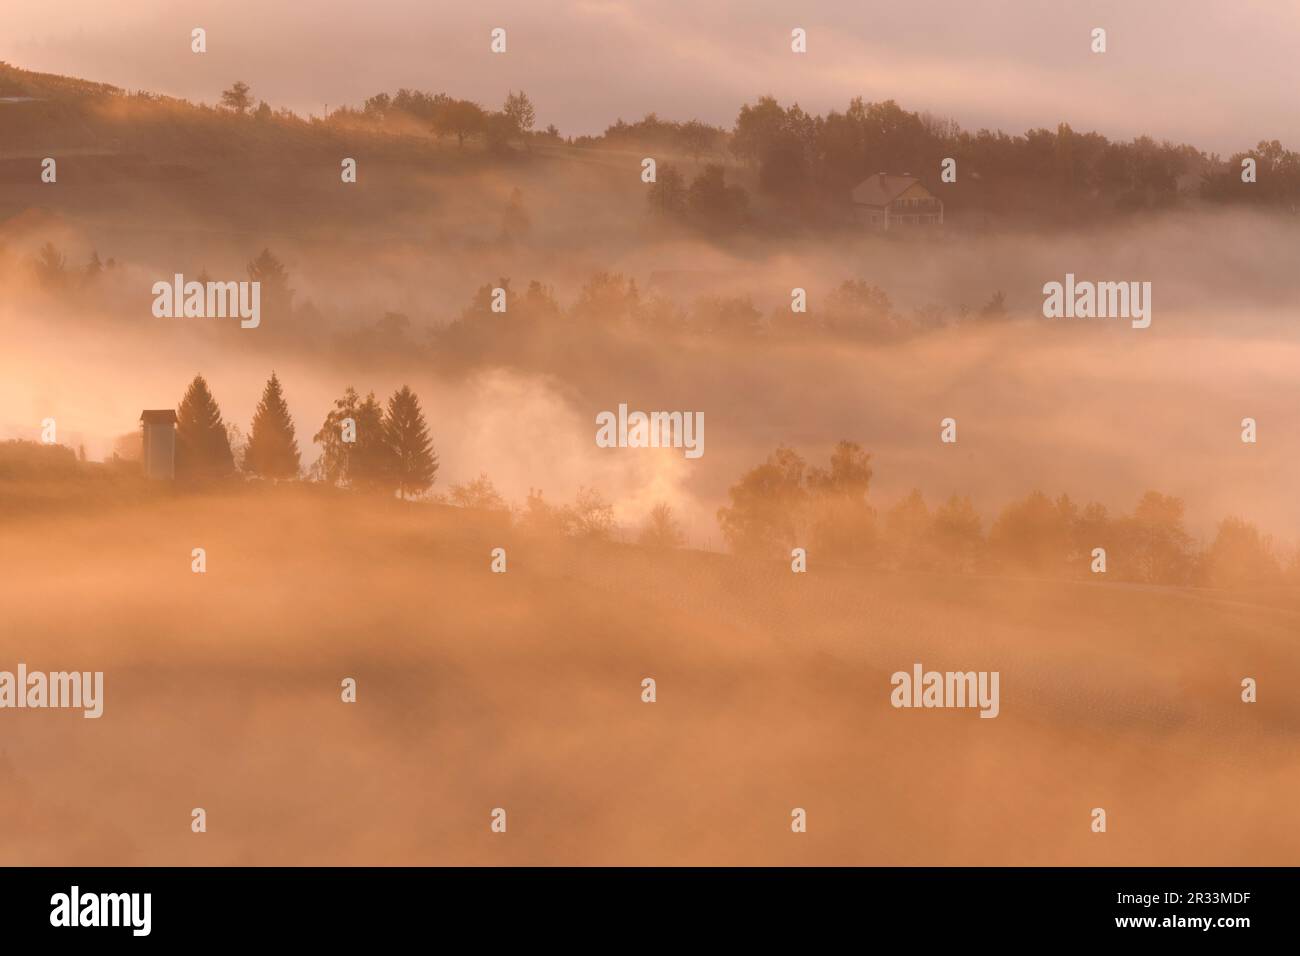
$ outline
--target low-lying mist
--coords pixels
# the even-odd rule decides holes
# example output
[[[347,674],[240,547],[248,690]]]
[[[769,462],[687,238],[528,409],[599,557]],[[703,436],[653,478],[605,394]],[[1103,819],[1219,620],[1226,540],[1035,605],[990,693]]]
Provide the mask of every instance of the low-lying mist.
[[[186,232],[184,241],[118,220],[96,224],[49,215],[8,245],[0,375],[0,437],[36,437],[44,418],[56,418],[61,441],[105,458],[144,408],[173,407],[193,374],[205,375],[227,420],[246,430],[263,383],[273,369],[283,382],[307,466],[318,452],[310,439],[347,385],[383,398],[405,383],[424,401],[440,461],[439,488],[487,473],[511,501],[538,487],[557,499],[594,486],[613,501],[620,522],[635,522],[657,501],[669,501],[682,516],[692,544],[718,546],[715,511],[736,476],[784,443],[815,459],[841,438],[857,441],[874,455],[873,500],[889,501],[918,486],[930,497],[969,493],[984,515],[1035,488],[1128,509],[1146,488],[1185,498],[1190,530],[1203,536],[1225,513],[1246,517],[1287,541],[1300,533],[1300,509],[1289,480],[1300,457],[1300,436],[1287,415],[1300,396],[1294,375],[1300,348],[1291,331],[1300,283],[1286,253],[1295,226],[1273,217],[1239,212],[1179,212],[1076,234],[991,233],[938,241],[717,239],[665,231],[646,220],[642,194],[602,183],[604,203],[564,204],[590,173],[558,163],[539,167],[560,184],[548,192],[531,165],[521,187],[531,226],[525,238],[502,238],[493,219],[471,243],[475,211],[507,203],[512,181],[501,171],[435,180],[439,229],[461,240],[377,241],[327,228],[309,240]],[[882,288],[899,315],[934,305],[952,324],[883,343],[794,336],[741,339],[726,335],[584,335],[569,322],[541,362],[510,354],[510,316],[479,338],[474,354],[455,355],[456,340],[435,334],[462,315],[476,290],[507,278],[515,292],[539,279],[566,310],[600,270],[627,275],[647,300],[661,297],[687,310],[703,296],[749,298],[765,325],[789,310],[790,288],[807,288],[810,317],[844,279],[862,279]],[[286,263],[294,315],[269,316],[257,330],[219,319],[156,319],[149,312],[151,284],[175,274],[240,280],[244,264],[266,244]],[[673,448],[612,452],[594,445],[595,415],[622,403],[632,409],[701,411],[706,416],[705,455],[691,462]],[[1083,279],[1151,281],[1153,322],[1140,331],[1124,320],[1044,320],[1041,286],[1069,272]],[[92,296],[51,297],[32,279],[31,258],[51,235],[74,270],[93,250],[116,261]],[[960,321],[999,290],[1005,297],[1005,321]],[[396,339],[370,335],[387,312],[401,315]],[[1246,416],[1259,421],[1260,442],[1243,445],[1239,427]],[[939,443],[940,421],[958,420],[958,444]],[[399,234],[422,212],[392,225]]]

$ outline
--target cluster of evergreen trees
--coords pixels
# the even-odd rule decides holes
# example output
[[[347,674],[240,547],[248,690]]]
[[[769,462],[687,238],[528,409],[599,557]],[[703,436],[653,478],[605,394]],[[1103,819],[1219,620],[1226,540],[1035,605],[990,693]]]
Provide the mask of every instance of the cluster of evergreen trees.
[[[370,392],[363,401],[351,386],[336,403],[313,440],[322,446],[322,454],[316,465],[317,477],[328,482],[364,490],[396,491],[404,497],[425,491],[434,483],[439,464],[418,399],[408,386],[403,386],[390,397],[385,409]]]
[[[384,408],[371,392],[363,401],[351,386],[337,401],[313,440],[322,445],[323,453],[316,467],[320,479],[342,486],[411,496],[424,492],[434,484],[438,461],[419,400],[407,385],[395,392]],[[241,445],[237,430],[223,421],[221,411],[202,375],[195,375],[178,408],[176,470],[179,479],[227,478],[238,472],[267,479],[294,479],[301,474],[301,460],[293,423],[278,377],[272,372],[255,412],[247,441]]]

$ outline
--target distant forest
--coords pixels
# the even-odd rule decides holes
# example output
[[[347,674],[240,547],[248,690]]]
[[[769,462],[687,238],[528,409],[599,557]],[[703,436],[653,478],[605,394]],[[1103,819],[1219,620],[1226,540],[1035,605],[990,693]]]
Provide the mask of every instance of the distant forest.
[[[748,188],[735,184],[731,200],[715,204],[715,229],[744,224],[736,209],[763,209],[768,218],[794,218],[824,227],[843,220],[845,191],[876,171],[913,175],[936,188],[942,159],[957,161],[957,181],[943,184],[943,199],[955,215],[968,212],[973,225],[990,216],[1068,225],[1146,209],[1165,209],[1193,200],[1256,206],[1295,214],[1300,203],[1300,155],[1273,139],[1226,157],[1145,136],[1117,142],[1098,132],[1077,132],[1067,123],[1018,135],[984,129],[965,131],[953,120],[907,110],[891,99],[873,103],[856,96],[844,110],[815,115],[766,95],[741,106],[730,130],[693,120],[667,121],[652,113],[633,123],[619,119],[599,136],[564,137],[556,127],[536,128],[537,109],[524,91],[508,91],[499,109],[437,92],[403,89],[371,95],[359,107],[340,106],[323,117],[303,118],[258,99],[245,82],[235,82],[214,106],[17,69],[0,63],[0,96],[32,98],[0,109],[0,139],[11,148],[123,147],[151,153],[167,152],[169,124],[187,149],[229,152],[228,135],[241,133],[255,145],[273,130],[267,149],[311,148],[366,133],[388,139],[392,148],[410,148],[412,139],[434,145],[445,140],[461,151],[474,145],[489,162],[494,155],[526,158],[530,150],[562,145],[580,150],[641,150],[662,159],[702,164],[744,171]],[[1242,159],[1256,160],[1256,182],[1242,183]]]
[[[506,276],[482,285],[463,307],[419,325],[406,313],[388,311],[381,315],[326,313],[311,300],[298,300],[286,264],[267,248],[245,264],[247,278],[260,283],[263,323],[257,334],[260,344],[291,340],[304,351],[345,356],[354,361],[419,360],[450,375],[488,365],[506,364],[520,369],[566,372],[598,355],[614,355],[631,346],[663,348],[678,343],[719,341],[732,347],[775,348],[810,341],[887,345],[947,329],[992,325],[1017,320],[1001,290],[991,290],[985,300],[972,303],[931,303],[912,309],[896,307],[886,289],[861,279],[844,280],[832,288],[809,288],[807,310],[795,313],[787,303],[762,311],[748,294],[698,295],[683,302],[661,287],[641,288],[633,277],[605,270],[591,275],[570,303],[561,302],[552,286],[535,279],[519,285]],[[128,314],[140,298],[115,261],[92,253],[87,263],[74,263],[50,242],[29,258],[10,254],[0,245],[0,275],[26,275],[36,279],[31,294],[15,283],[15,295],[33,295],[107,315]],[[197,282],[212,278],[201,268],[191,273]],[[215,335],[219,322],[197,328]]]

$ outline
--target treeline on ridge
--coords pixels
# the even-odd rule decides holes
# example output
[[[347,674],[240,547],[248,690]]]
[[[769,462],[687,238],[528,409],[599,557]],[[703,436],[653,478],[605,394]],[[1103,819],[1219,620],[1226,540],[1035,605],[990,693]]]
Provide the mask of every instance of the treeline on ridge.
[[[793,449],[780,447],[728,489],[729,503],[718,510],[718,522],[732,552],[789,561],[792,549],[803,546],[810,560],[896,570],[1012,574],[1147,584],[1233,588],[1300,585],[1300,549],[1283,549],[1251,523],[1229,516],[1218,523],[1213,540],[1199,549],[1185,527],[1183,500],[1153,491],[1143,493],[1131,514],[1113,514],[1097,501],[1081,505],[1064,494],[1054,499],[1038,490],[1005,506],[987,528],[969,498],[955,494],[932,508],[917,489],[880,513],[867,499],[872,476],[871,456],[856,443],[843,441],[836,446],[826,467],[811,465]]]

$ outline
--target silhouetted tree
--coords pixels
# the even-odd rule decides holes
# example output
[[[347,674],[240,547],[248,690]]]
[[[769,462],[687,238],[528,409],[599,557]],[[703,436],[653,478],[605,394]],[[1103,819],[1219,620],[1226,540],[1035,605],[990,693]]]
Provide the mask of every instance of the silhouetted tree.
[[[349,386],[342,397],[335,400],[334,407],[327,415],[320,429],[313,437],[313,442],[322,446],[322,454],[313,467],[316,477],[329,483],[337,485],[346,485],[348,481],[350,460],[355,443],[346,440],[349,434],[355,431],[360,400],[359,395],[353,387]]]
[[[519,93],[509,92],[501,111],[508,119],[513,130],[518,134],[525,134],[532,130],[535,123],[535,109],[527,94],[521,90]]]
[[[454,485],[449,490],[448,499],[451,503],[459,507],[483,510],[498,511],[508,510],[508,505],[484,472],[476,478],[466,483]]]
[[[702,228],[715,231],[733,229],[744,221],[749,200],[743,188],[726,184],[724,168],[718,164],[709,164],[694,180],[688,192],[687,204],[694,221]]]
[[[360,491],[391,493],[398,485],[394,447],[384,417],[383,409],[372,391],[356,408],[356,440],[347,459],[347,482],[350,487]]]
[[[408,386],[404,386],[389,399],[385,427],[388,442],[392,453],[394,483],[401,497],[421,493],[433,485],[438,467],[438,461],[418,399]]]
[[[772,96],[764,96],[753,106],[743,104],[734,126],[731,149],[735,155],[750,163],[761,163],[763,159],[788,132],[787,113]]]
[[[1193,568],[1192,539],[1183,526],[1184,505],[1180,499],[1148,490],[1142,497],[1128,523],[1127,548],[1123,548],[1121,570],[1127,578],[1145,583],[1178,585],[1189,583]]]
[[[382,408],[372,392],[362,401],[354,388],[349,386],[341,398],[337,400],[313,440],[322,446],[322,454],[313,470],[322,480],[357,490],[375,492],[390,492],[397,487],[393,452]]]
[[[675,218],[681,216],[687,208],[687,191],[684,178],[679,170],[671,163],[663,163],[657,167],[655,181],[647,192],[647,203],[654,214],[666,218]]]
[[[1042,492],[1036,491],[1020,501],[1011,503],[1001,513],[991,529],[989,542],[991,551],[1000,561],[1033,572],[1050,576],[1070,571],[1074,555],[1074,524],[1077,514],[1074,506],[1065,495],[1055,503]]]
[[[847,280],[827,296],[824,306],[819,312],[822,324],[827,330],[841,335],[880,340],[896,336],[900,330],[888,296],[882,289],[863,280]]]
[[[234,463],[228,437],[219,408],[202,375],[196,375],[187,390],[177,410],[176,453],[176,473],[178,477],[191,478],[226,477],[234,472]]]
[[[999,289],[991,297],[980,309],[978,313],[980,319],[987,321],[999,321],[1005,319],[1007,315],[1007,310],[1005,304],[1005,294]]]
[[[856,443],[842,440],[833,450],[828,467],[807,467],[804,459],[793,450],[780,446],[763,464],[747,472],[728,492],[732,504],[718,510],[719,525],[731,548],[738,553],[788,558],[792,546],[803,546],[833,561],[863,563],[871,556],[876,544],[875,513],[866,498],[872,475],[871,456]]]
[[[808,470],[806,481],[810,505],[811,545],[818,555],[830,560],[851,563],[863,563],[870,557],[875,547],[875,511],[866,500],[872,475],[871,456],[855,442],[841,441],[833,449],[828,468],[813,467]]]
[[[487,122],[487,115],[483,108],[472,102],[464,100],[452,100],[442,105],[435,119],[435,131],[456,135],[459,146],[463,148],[465,138],[483,132]]]
[[[583,286],[571,310],[571,315],[580,322],[611,326],[626,325],[636,322],[640,308],[640,295],[635,280],[618,273],[601,272],[594,275]]]
[[[258,256],[247,264],[246,270],[250,280],[259,282],[261,287],[260,300],[263,317],[285,318],[289,315],[292,307],[293,290],[289,286],[289,275],[282,261],[268,249],[264,248]]]
[[[70,477],[76,474],[78,469],[76,452],[66,446],[19,439],[0,440],[0,481],[33,478],[46,479],[60,477]]]
[[[722,532],[730,547],[738,553],[771,557],[788,556],[789,550],[798,544],[805,527],[808,493],[804,486],[805,460],[793,450],[781,446],[762,464],[745,473],[729,490],[730,505],[719,508],[717,515]]]
[[[244,470],[266,478],[289,478],[298,476],[300,468],[300,456],[293,422],[284,399],[278,378],[273,372],[264,389],[263,395],[252,420],[251,431],[244,457]]]
[[[1278,206],[1294,212],[1300,202],[1300,152],[1286,150],[1278,140],[1259,142],[1254,150],[1233,154],[1225,164],[1205,172],[1202,177],[1201,195],[1210,200]],[[1244,184],[1241,179],[1242,161],[1250,157],[1256,161],[1256,181]]]
[[[363,106],[363,113],[373,119],[382,121],[392,107],[392,99],[388,93],[380,93],[365,99]]]
[[[507,152],[511,142],[517,134],[511,119],[501,112],[486,112],[482,130],[487,147],[491,150],[499,152]]]
[[[702,154],[713,151],[722,141],[724,134],[722,130],[696,120],[691,120],[682,124],[679,133],[679,137],[682,149],[691,156],[694,162],[698,163]]]
[[[517,520],[519,528],[531,534],[554,536],[563,534],[567,531],[571,518],[568,509],[552,506],[544,500],[542,490],[530,488],[524,508],[519,511]]]
[[[596,489],[580,488],[570,511],[572,533],[589,538],[607,539],[613,531],[613,508]]]
[[[1200,576],[1202,582],[1212,587],[1235,588],[1276,584],[1281,576],[1281,569],[1270,538],[1261,534],[1256,526],[1239,518],[1227,517],[1218,526],[1215,538],[1202,557]]]
[[[236,81],[230,88],[222,92],[222,105],[242,115],[247,112],[252,104],[249,85],[242,81]]]
[[[516,311],[516,315],[521,315],[528,318],[550,320],[559,317],[561,313],[561,309],[552,288],[544,285],[537,280],[530,280],[529,285]]]
[[[638,544],[647,547],[661,549],[669,549],[681,547],[684,542],[684,536],[670,506],[661,502],[652,508],[638,536]]]
[[[33,266],[37,281],[48,291],[57,292],[66,288],[68,280],[67,259],[51,242],[46,242],[36,255]]]

